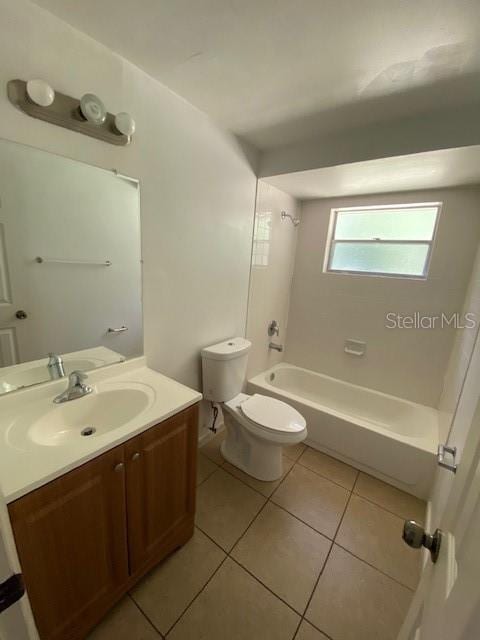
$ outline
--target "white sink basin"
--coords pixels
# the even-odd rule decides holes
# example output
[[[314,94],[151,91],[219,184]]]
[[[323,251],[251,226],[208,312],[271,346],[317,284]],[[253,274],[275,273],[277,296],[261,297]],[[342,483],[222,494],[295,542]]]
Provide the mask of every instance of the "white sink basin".
[[[151,406],[155,398],[155,391],[150,387],[142,384],[126,385],[111,385],[105,383],[86,396],[59,404],[54,404],[51,399],[34,405],[31,410],[13,423],[8,433],[9,444],[23,448],[30,445],[39,445],[52,447],[72,445],[107,434],[135,420]]]
[[[129,422],[143,412],[149,405],[149,395],[142,390],[134,389],[124,389],[106,391],[91,394],[82,398],[70,401],[54,407],[33,423],[29,431],[29,435],[32,441],[40,445],[55,446],[69,444],[82,438],[102,435]]]

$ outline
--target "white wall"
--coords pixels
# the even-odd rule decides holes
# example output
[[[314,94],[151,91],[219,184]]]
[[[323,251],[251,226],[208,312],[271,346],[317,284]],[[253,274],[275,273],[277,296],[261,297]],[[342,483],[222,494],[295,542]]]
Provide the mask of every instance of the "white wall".
[[[416,330],[387,329],[384,324],[387,312],[433,314],[461,312],[480,233],[480,191],[477,187],[308,201],[303,204],[296,258],[285,359],[290,362],[344,380],[432,406],[437,406],[443,386],[443,380],[454,338],[454,329]],[[428,279],[424,281],[322,273],[331,207],[422,202],[443,200],[444,205],[441,215]],[[366,356],[356,357],[344,353],[344,342],[348,337],[367,341]]]
[[[141,209],[144,267],[144,312],[145,350],[149,365],[185,383],[200,388],[199,348],[233,335],[243,335],[245,328],[256,177],[234,138],[218,129],[206,116],[130,63],[35,5],[25,0],[0,0],[0,136],[137,177],[141,180]],[[116,147],[28,117],[14,108],[6,99],[6,82],[13,78],[36,78],[45,78],[59,91],[77,97],[88,91],[97,93],[111,112],[129,111],[137,120],[137,132],[130,148]]]
[[[256,217],[263,216],[269,221],[270,237],[268,244],[267,265],[258,265],[252,264],[247,329],[247,337],[252,341],[253,345],[249,355],[248,372],[249,378],[283,360],[283,354],[268,348],[269,341],[285,345],[288,321],[289,301],[298,231],[299,227],[294,227],[290,220],[281,220],[282,209],[294,217],[300,217],[300,204],[289,195],[259,180],[257,192]],[[279,336],[268,337],[267,327],[271,320],[277,320],[280,328]]]

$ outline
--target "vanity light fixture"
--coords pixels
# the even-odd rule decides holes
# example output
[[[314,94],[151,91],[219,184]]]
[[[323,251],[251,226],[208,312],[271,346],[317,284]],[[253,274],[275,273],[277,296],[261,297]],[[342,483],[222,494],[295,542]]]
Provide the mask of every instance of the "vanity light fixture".
[[[16,107],[31,117],[84,134],[111,144],[123,146],[129,144],[135,131],[135,121],[129,113],[122,112],[115,115],[109,112],[99,97],[92,93],[85,94],[79,99],[57,92],[44,81],[40,79],[25,81],[18,79],[14,79],[7,82],[7,92],[10,102]]]
[[[43,107],[47,107],[51,105],[55,98],[55,91],[47,82],[41,79],[33,79],[26,82],[26,90],[28,97],[33,103]]]

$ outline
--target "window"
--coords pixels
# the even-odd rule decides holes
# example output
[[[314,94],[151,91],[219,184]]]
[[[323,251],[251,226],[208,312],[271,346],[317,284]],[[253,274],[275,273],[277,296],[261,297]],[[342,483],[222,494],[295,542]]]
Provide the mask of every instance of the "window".
[[[268,266],[269,262],[270,239],[271,231],[271,224],[272,212],[257,212],[255,218],[253,243],[252,262],[253,266]]]
[[[426,203],[422,204],[334,209],[331,214],[330,239],[327,249],[325,264],[325,271],[372,275],[420,278],[426,278],[428,271],[431,254],[441,203]]]

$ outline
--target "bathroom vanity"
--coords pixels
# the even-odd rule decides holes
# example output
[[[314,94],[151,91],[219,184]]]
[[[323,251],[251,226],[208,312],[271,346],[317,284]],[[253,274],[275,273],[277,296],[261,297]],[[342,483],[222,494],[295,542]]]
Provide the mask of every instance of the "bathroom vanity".
[[[145,573],[192,536],[194,523],[198,406],[201,394],[145,367],[143,357],[92,372],[87,378],[94,391],[87,396],[55,405],[52,398],[67,385],[64,379],[8,395],[2,402],[0,464],[0,480],[6,499],[26,587],[41,640],[80,640]]]

